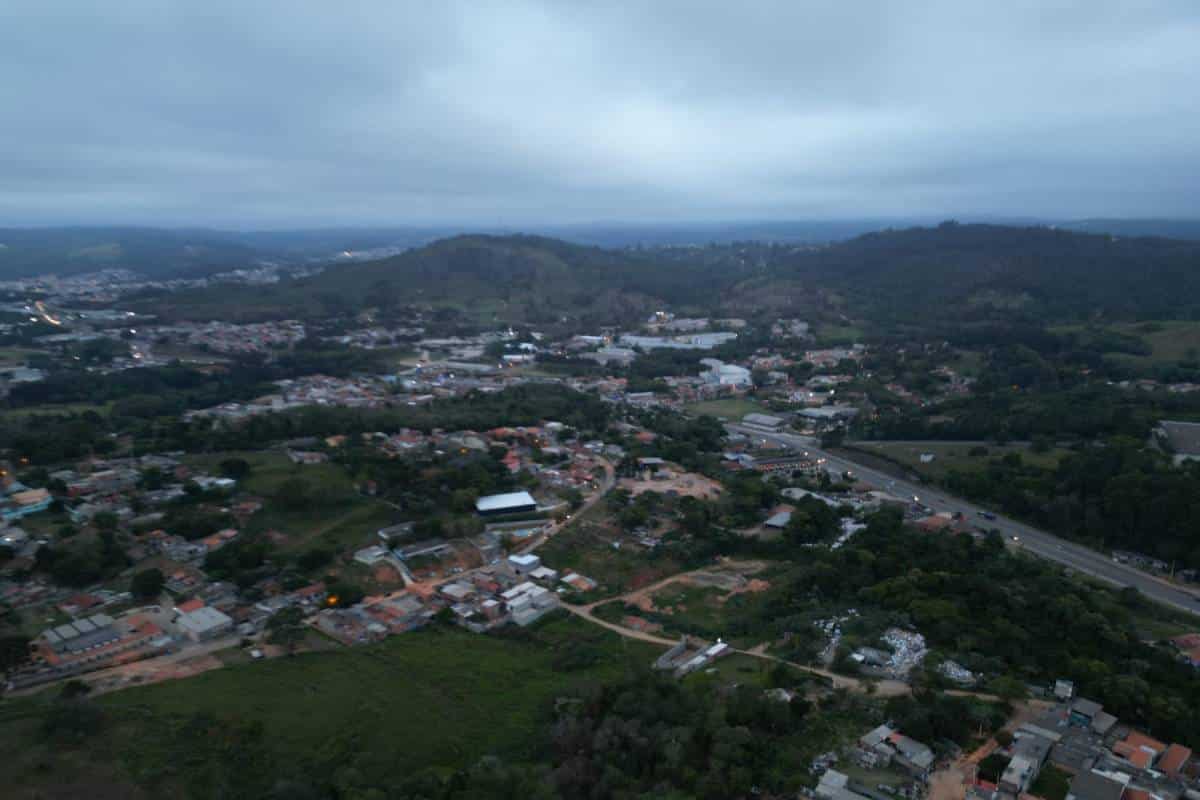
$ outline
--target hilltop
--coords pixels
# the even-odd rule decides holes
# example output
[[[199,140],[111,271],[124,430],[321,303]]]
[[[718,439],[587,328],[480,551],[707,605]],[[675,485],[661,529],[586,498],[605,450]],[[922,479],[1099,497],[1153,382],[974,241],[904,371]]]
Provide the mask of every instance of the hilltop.
[[[319,317],[359,309],[417,305],[450,309],[482,322],[526,322],[544,325],[570,318],[593,325],[628,321],[664,304],[711,313],[845,313],[866,318],[920,320],[936,308],[940,319],[1021,318],[1061,319],[1189,317],[1200,309],[1200,291],[1200,242],[1148,237],[1125,238],[1048,228],[946,223],[938,226],[881,231],[823,246],[753,242],[693,247],[607,249],[531,235],[467,235],[439,240],[385,259],[332,266],[320,274],[288,281],[266,289],[242,290],[226,287],[170,295],[168,312],[176,316],[241,318],[283,316]]]

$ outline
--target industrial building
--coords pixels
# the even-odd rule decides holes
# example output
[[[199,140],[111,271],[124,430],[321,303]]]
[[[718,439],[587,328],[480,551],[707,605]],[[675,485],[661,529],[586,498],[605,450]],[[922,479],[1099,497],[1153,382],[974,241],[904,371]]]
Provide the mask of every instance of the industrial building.
[[[476,502],[476,511],[483,516],[490,516],[520,513],[532,512],[537,510],[537,503],[528,491],[516,492],[486,496],[479,498]]]

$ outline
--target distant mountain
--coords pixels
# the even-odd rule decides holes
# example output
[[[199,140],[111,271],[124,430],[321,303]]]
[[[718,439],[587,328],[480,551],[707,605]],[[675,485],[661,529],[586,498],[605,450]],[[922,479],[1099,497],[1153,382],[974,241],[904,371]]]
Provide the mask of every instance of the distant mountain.
[[[268,263],[283,264],[305,264],[378,258],[385,254],[424,244],[446,235],[446,231],[426,228],[336,229],[237,232],[202,229],[171,229],[124,227],[57,227],[53,228],[0,228],[0,280],[45,274],[74,275],[105,269],[127,269],[154,279],[196,277]]]
[[[74,275],[105,269],[127,269],[155,278],[205,274],[250,266],[274,254],[248,245],[221,233],[201,230],[172,230],[141,228],[42,228],[0,229],[0,280],[44,274]]]

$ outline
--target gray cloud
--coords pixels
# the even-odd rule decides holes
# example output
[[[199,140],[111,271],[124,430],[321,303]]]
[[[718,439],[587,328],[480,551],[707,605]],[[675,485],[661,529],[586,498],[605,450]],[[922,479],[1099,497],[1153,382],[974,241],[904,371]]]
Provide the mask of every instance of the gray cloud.
[[[957,214],[1188,216],[1200,209],[1200,7],[1193,2],[799,2],[452,2],[267,2],[124,0],[118,3],[11,0],[0,11],[0,225],[79,222],[267,226],[445,222],[502,223]]]

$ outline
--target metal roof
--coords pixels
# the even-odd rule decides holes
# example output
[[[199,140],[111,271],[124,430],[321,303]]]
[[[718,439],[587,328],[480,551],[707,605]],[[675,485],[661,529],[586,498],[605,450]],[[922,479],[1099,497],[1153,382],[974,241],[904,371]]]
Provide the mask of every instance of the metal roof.
[[[493,511],[511,508],[518,508],[530,506],[536,506],[536,502],[530,493],[526,491],[493,495],[479,498],[476,502],[476,511]]]

